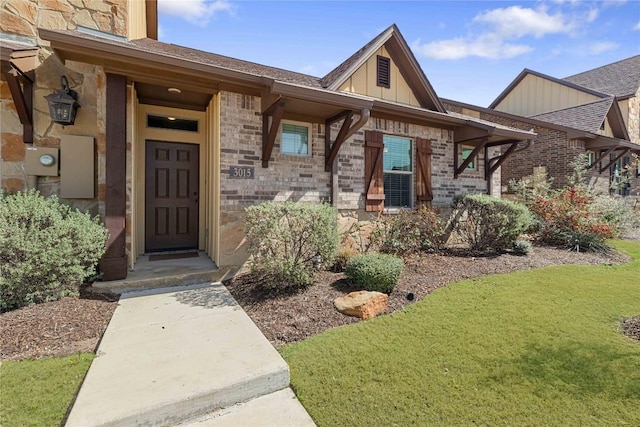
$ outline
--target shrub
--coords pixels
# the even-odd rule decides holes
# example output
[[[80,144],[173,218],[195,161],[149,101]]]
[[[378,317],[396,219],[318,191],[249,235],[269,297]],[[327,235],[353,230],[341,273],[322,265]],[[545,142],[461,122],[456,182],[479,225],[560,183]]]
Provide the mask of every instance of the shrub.
[[[344,247],[339,249],[335,257],[333,266],[331,271],[338,272],[343,272],[345,268],[348,261],[359,253],[354,248]]]
[[[468,244],[472,251],[485,252],[502,252],[512,248],[518,237],[527,230],[531,223],[531,216],[526,206],[509,200],[499,199],[486,195],[467,195],[456,202],[455,208],[458,212],[454,216],[454,222],[453,227],[463,241]]]
[[[519,255],[523,255],[521,256],[527,255],[532,252],[532,247],[531,243],[525,240],[518,240],[514,242],[513,247],[512,249],[514,254]]]
[[[438,212],[425,207],[420,209],[410,210],[404,210],[395,215],[384,218],[381,225],[378,229],[380,245],[380,251],[392,254],[404,255],[421,251],[432,251],[440,249],[444,241],[445,231],[444,224]]]
[[[606,195],[600,195],[593,198],[588,208],[591,214],[610,227],[612,233],[614,237],[619,237],[623,232],[631,229],[640,228],[640,214],[634,210],[633,202],[633,198],[625,198]]]
[[[583,185],[574,185],[552,192],[546,196],[538,196],[530,208],[535,218],[532,231],[536,240],[548,244],[562,246],[581,251],[598,251],[606,248],[605,239],[614,236],[613,228],[592,212],[590,207],[592,203],[593,197]]]
[[[326,204],[309,204],[289,202],[268,202],[246,208],[245,232],[248,240],[248,251],[252,258],[252,268],[271,277],[274,286],[286,288],[290,287],[299,288],[312,284],[317,268],[326,268],[332,266],[339,241],[339,234],[337,230],[335,209]]]
[[[397,284],[402,273],[404,264],[402,259],[388,254],[372,253],[358,255],[348,260],[345,270],[345,275],[357,285],[369,291],[376,291],[386,293],[391,293]]]
[[[104,254],[107,231],[100,223],[98,218],[63,204],[54,196],[46,198],[34,190],[22,193],[7,194],[0,192],[0,309],[5,310],[18,308],[26,305],[57,300],[64,296],[77,294],[83,280],[95,274],[95,268],[100,258]]]

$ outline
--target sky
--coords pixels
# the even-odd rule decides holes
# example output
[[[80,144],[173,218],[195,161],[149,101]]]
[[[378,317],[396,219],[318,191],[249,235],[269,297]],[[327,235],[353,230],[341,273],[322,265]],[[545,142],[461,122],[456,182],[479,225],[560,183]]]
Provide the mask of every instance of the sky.
[[[569,0],[529,1],[300,1],[163,0],[159,0],[159,40],[262,64],[322,77],[392,24],[397,25],[438,96],[485,107],[489,105],[524,68],[561,78],[640,54],[640,0],[609,0],[591,1]]]

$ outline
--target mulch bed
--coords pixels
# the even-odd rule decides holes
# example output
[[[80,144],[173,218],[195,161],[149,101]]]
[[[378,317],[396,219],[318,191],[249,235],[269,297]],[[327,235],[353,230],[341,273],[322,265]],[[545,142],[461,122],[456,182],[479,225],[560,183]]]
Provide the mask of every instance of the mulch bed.
[[[80,297],[69,297],[53,302],[36,305],[0,314],[0,360],[15,360],[67,355],[79,352],[94,352],[117,305],[118,295],[82,292]],[[250,273],[241,274],[225,283],[232,294],[273,345],[278,347],[284,344],[299,341],[334,327],[361,321],[356,318],[343,315],[336,311],[333,305],[334,298],[355,290],[341,273],[320,272],[314,285],[300,292],[278,293],[264,287],[264,282],[260,277]],[[607,254],[579,253],[545,247],[535,247],[529,256],[502,255],[482,258],[463,254],[426,254],[410,257],[405,260],[405,268],[399,284],[389,297],[388,314],[423,298],[435,290],[453,281],[481,276],[562,264],[578,264],[589,265],[622,263],[628,261],[627,256],[614,252]],[[624,323],[622,328],[627,335],[640,340],[640,315]],[[409,293],[413,294],[413,302],[407,298]]]
[[[94,352],[108,324],[117,305],[118,296],[111,294],[94,294],[82,291],[80,297],[66,297],[57,301],[30,306],[0,314],[0,360],[15,360],[69,355],[79,352]]]

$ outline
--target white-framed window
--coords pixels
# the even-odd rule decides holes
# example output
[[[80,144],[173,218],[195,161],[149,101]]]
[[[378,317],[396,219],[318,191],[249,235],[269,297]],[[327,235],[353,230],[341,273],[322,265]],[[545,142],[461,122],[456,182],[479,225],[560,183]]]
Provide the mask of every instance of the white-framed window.
[[[473,151],[473,147],[467,147],[463,146],[462,149],[462,160],[463,162],[470,156]],[[475,170],[476,168],[476,162],[474,158],[467,166],[466,169],[469,170]]]
[[[595,161],[596,157],[596,153],[593,151],[587,151],[588,162],[588,166],[592,166]]]
[[[383,167],[384,189],[385,198],[384,205],[388,208],[409,208],[413,206],[413,144],[410,138],[401,137],[389,135],[384,135],[383,140],[384,145],[383,156]]]
[[[310,126],[307,124],[299,122],[283,121],[281,128],[281,154],[309,156],[310,152]]]

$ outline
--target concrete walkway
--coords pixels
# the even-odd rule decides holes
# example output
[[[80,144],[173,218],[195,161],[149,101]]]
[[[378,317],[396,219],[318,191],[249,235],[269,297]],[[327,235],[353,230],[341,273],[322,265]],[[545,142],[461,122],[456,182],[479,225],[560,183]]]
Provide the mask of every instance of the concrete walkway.
[[[215,283],[124,293],[100,344],[99,349],[70,413],[66,426],[199,426],[315,426],[312,420],[290,390],[288,366],[221,283]]]

